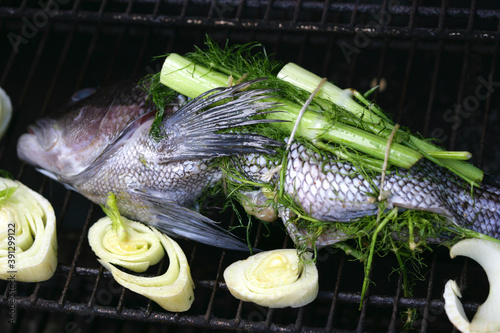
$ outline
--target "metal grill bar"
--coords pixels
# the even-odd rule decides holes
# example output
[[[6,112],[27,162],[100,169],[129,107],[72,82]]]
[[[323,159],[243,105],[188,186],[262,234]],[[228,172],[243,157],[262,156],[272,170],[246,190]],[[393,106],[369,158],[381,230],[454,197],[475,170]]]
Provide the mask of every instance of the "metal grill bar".
[[[197,23],[190,22],[191,5],[198,6],[205,4],[200,1],[181,0],[167,3],[180,5],[181,17],[167,17],[162,10],[165,2],[151,1],[151,14],[136,14],[138,1],[122,1],[121,13],[110,13],[109,8],[118,1],[111,0],[100,3],[95,13],[82,10],[88,1],[82,0],[74,4],[71,9],[58,11],[34,42],[33,55],[15,104],[21,106],[35,89],[36,81],[54,34],[62,34],[62,41],[49,86],[44,84],[41,113],[46,113],[58,94],[58,87],[65,79],[64,66],[72,62],[71,53],[81,33],[90,36],[80,70],[70,84],[77,90],[82,86],[92,67],[92,60],[105,60],[106,65],[99,82],[110,81],[121,77],[115,73],[120,67],[120,53],[128,47],[128,38],[139,28],[143,37],[140,46],[134,50],[135,60],[127,70],[127,75],[134,76],[144,71],[143,60],[151,56],[150,44],[154,44],[157,31],[162,30],[162,36],[168,36],[165,52],[175,51],[188,34],[200,27],[213,28],[219,39],[236,38],[236,42],[263,38],[269,49],[276,53],[288,48],[295,51],[286,58],[303,65],[312,59],[310,46],[324,45],[324,52],[315,58],[319,71],[326,77],[341,67],[346,76],[341,78],[342,86],[358,86],[361,75],[358,68],[366,63],[367,53],[373,59],[369,74],[375,76],[378,82],[390,75],[394,50],[402,50],[407,56],[398,67],[398,73],[402,73],[403,91],[396,103],[402,119],[406,117],[403,111],[411,97],[410,88],[420,50],[434,57],[429,94],[429,102],[425,102],[426,110],[425,131],[431,131],[430,125],[446,65],[443,59],[450,52],[461,55],[457,51],[465,44],[469,46],[468,53],[461,58],[462,70],[457,94],[454,99],[460,101],[468,92],[466,78],[474,69],[468,66],[475,55],[487,55],[492,57],[487,70],[493,75],[488,78],[490,89],[497,75],[498,42],[488,42],[498,39],[498,30],[487,32],[486,37],[473,37],[481,32],[474,29],[482,18],[496,22],[500,15],[479,9],[476,1],[468,8],[446,8],[446,1],[439,7],[421,7],[415,2],[410,6],[391,8],[395,15],[405,15],[404,27],[394,27],[389,21],[379,20],[382,30],[361,53],[353,55],[352,63],[339,65],[338,59],[344,60],[338,46],[340,42],[351,39],[352,35],[359,32],[372,10],[388,10],[386,0],[383,5],[337,4],[327,0],[316,3],[305,1],[266,1],[259,4],[254,0],[232,2],[212,1],[205,7],[209,12],[208,18],[201,17]],[[373,320],[372,309],[386,309],[389,331],[397,331],[400,324],[398,312],[406,308],[417,309],[423,316],[419,329],[422,333],[433,328],[430,319],[434,312],[442,312],[444,304],[434,285],[439,285],[443,279],[438,256],[434,254],[423,296],[405,298],[402,292],[402,276],[398,277],[395,292],[381,291],[372,286],[359,312],[360,293],[348,289],[353,276],[350,260],[344,255],[336,256],[338,270],[322,288],[315,304],[293,312],[292,318],[281,319],[287,311],[262,309],[262,318],[256,321],[247,316],[249,304],[232,299],[221,277],[224,268],[234,254],[214,249],[214,271],[194,279],[197,289],[207,294],[203,309],[183,314],[172,314],[158,308],[152,301],[128,308],[136,296],[120,287],[115,304],[100,304],[98,297],[103,282],[111,280],[111,274],[98,265],[87,267],[82,254],[89,250],[86,240],[86,232],[97,211],[93,205],[82,217],[83,228],[77,239],[75,249],[68,261],[59,265],[56,274],[62,281],[61,286],[53,287],[50,281],[29,286],[21,284],[22,292],[15,299],[20,309],[35,310],[79,316],[94,314],[101,318],[139,321],[224,330],[240,329],[244,330],[281,332],[304,331],[370,330]],[[21,17],[31,18],[37,11],[25,0],[20,8],[0,8],[1,31],[12,28],[21,33],[22,26],[13,21]],[[67,236],[65,228],[71,222],[68,214],[71,204],[79,200],[78,196],[66,191],[58,216],[58,241]],[[484,129],[481,133],[481,155],[487,145],[486,125],[489,115],[498,112],[495,102],[497,97],[487,96],[485,112],[481,119]],[[0,79],[1,86],[11,82],[19,54],[13,51],[5,58],[7,63]],[[217,16],[217,5],[234,4],[235,16],[222,23]],[[234,306],[234,312],[225,317],[217,311],[217,299],[225,296]],[[111,58],[99,58],[106,29],[113,25],[114,40],[104,49]],[[346,308],[354,309],[355,319],[352,327],[344,328],[340,322]],[[466,261],[465,268],[458,273],[461,287],[470,279],[473,264]],[[82,301],[73,300],[72,290],[84,284],[90,295]],[[326,305],[324,322],[315,322],[310,313],[321,306],[317,304]],[[426,17],[437,17],[439,22],[435,28],[421,28],[419,20]],[[460,18],[464,29],[447,29],[448,18]],[[250,8],[258,9],[258,18],[265,17],[265,21],[252,21],[244,10]],[[8,146],[16,138],[9,136],[1,147],[1,163],[9,151]],[[189,263],[194,263],[203,251],[193,244]],[[30,179],[32,170],[20,165],[18,178]],[[39,177],[35,185],[42,194],[48,186],[47,179]],[[467,314],[477,310],[478,301],[469,301],[464,304]],[[0,302],[0,313],[7,307],[7,288]],[[284,25],[277,25],[276,14],[281,8],[288,11],[279,12],[284,20]],[[256,247],[261,241],[262,224],[258,224]],[[305,18],[318,18],[318,23],[302,24]],[[50,316],[40,316],[37,324],[43,326]],[[56,295],[47,297],[47,291],[54,287]],[[231,25],[245,31],[221,29]],[[198,43],[202,40],[201,28],[195,38]],[[441,37],[458,31],[458,37]],[[275,27],[271,34],[259,31]],[[324,34],[330,31],[345,32],[345,34]],[[163,270],[164,261],[158,266],[158,274]],[[384,92],[377,92],[377,97],[385,98]],[[283,247],[288,247],[288,238],[284,238]],[[459,43],[448,43],[455,38]],[[10,9],[13,16],[6,15]]]
[[[110,62],[108,69],[105,76],[103,80],[104,83],[109,83],[110,79],[112,75],[112,72],[115,66],[115,62],[116,62],[119,51],[120,48],[123,42],[124,35],[127,28],[126,26],[122,26],[119,33],[117,37],[117,40],[112,53],[109,58]]]
[[[446,17],[455,18],[462,18],[466,16],[469,20],[466,28],[462,29],[455,28],[449,29],[415,27],[412,23],[416,14],[425,17],[440,16],[441,8],[412,7],[400,6],[391,7],[391,12],[395,15],[410,16],[409,27],[394,27],[383,24],[377,32],[360,25],[352,25],[352,20],[349,24],[318,22],[305,22],[298,24],[293,20],[270,20],[271,10],[297,9],[295,2],[278,2],[268,1],[265,8],[265,13],[262,18],[250,19],[245,19],[225,17],[214,17],[213,8],[206,17],[197,17],[193,19],[187,16],[188,6],[188,0],[178,3],[182,5],[182,10],[179,16],[172,16],[130,13],[126,12],[118,14],[100,11],[96,13],[85,11],[75,11],[59,10],[51,13],[52,20],[68,21],[83,20],[89,22],[99,22],[137,24],[141,22],[161,27],[176,25],[216,27],[224,27],[281,31],[303,31],[354,34],[363,32],[385,37],[463,40],[483,40],[496,41],[500,40],[500,32],[496,30],[473,30],[473,16],[487,20],[500,19],[499,11],[446,8]],[[27,17],[31,18],[39,12],[40,8],[27,8],[23,10],[16,8],[0,8],[0,17],[16,18]],[[350,6],[337,8],[332,4],[331,12],[340,12],[347,11],[352,14],[354,9],[361,14],[384,11],[383,7],[367,5]],[[305,2],[300,5],[303,10],[315,10],[322,12],[324,3]],[[247,7],[252,8],[252,2],[244,2]]]
[[[435,97],[438,78],[439,76],[439,70],[441,62],[443,46],[443,41],[440,41],[438,50],[435,58],[434,69],[432,78],[430,91],[425,118],[424,131],[423,129],[424,136],[430,135],[429,130],[430,117]]]
[[[328,9],[330,6],[330,0],[325,0],[323,9],[320,24],[323,25],[327,22]],[[353,10],[353,14],[354,16],[354,12]]]
[[[341,260],[338,271],[333,294],[331,299],[331,303],[327,321],[326,328],[325,328],[327,332],[331,332],[333,329],[333,321],[335,313],[336,306],[338,301],[340,286],[341,277],[343,276],[343,269],[345,261],[346,256],[344,253],[341,258]]]
[[[483,130],[481,134],[480,141],[480,145],[477,164],[480,167],[482,167],[483,163],[485,148],[486,134],[488,131],[488,120],[490,116],[491,112],[491,94],[488,94],[485,103],[486,103],[485,108],[482,125]],[[493,54],[489,73],[492,73],[488,78],[488,85],[487,87],[488,91],[492,91],[493,73],[497,72],[496,71],[498,55],[498,50],[499,46],[498,43],[495,43],[494,54]],[[499,22],[499,29],[500,27],[500,20]]]
[[[418,2],[414,1],[412,3],[412,7],[409,20],[408,27],[410,29],[412,29],[413,28],[415,24],[415,20],[417,9]]]
[[[73,24],[69,31],[69,34],[64,45],[59,58],[57,65],[54,70],[54,74],[50,83],[49,89],[46,94],[46,98],[41,108],[40,116],[44,116],[47,111],[48,105],[51,98],[54,92],[55,85],[60,74],[63,63],[67,56],[68,51],[72,41],[75,30],[76,25]]]
[[[396,330],[396,323],[398,311],[398,306],[397,308],[398,300],[399,300],[402,288],[403,276],[404,275],[400,274],[399,275],[396,292],[394,298],[393,306],[390,323],[388,328],[388,332],[395,332]]]
[[[225,319],[212,317],[207,321],[204,315],[193,315],[195,316],[184,315],[180,316],[177,314],[166,312],[158,312],[154,311],[150,313],[140,309],[121,309],[121,311],[115,307],[105,306],[92,304],[92,305],[78,303],[66,302],[62,303],[54,300],[38,299],[34,302],[28,297],[16,297],[16,303],[20,308],[31,309],[36,308],[44,311],[68,313],[78,315],[83,315],[91,311],[102,317],[107,317],[117,319],[131,319],[145,321],[174,323],[179,325],[190,324],[201,327],[218,328],[233,328],[245,326],[246,320]],[[400,297],[398,306],[404,308],[424,308],[426,305],[434,309],[444,309],[444,302],[440,300],[432,300],[428,302],[426,299],[418,298],[410,298]],[[393,307],[394,296],[390,296],[373,295],[367,297],[365,301],[367,305],[383,307],[389,308]],[[360,295],[350,293],[338,292],[338,301],[342,303],[359,304],[360,299]],[[214,288],[214,285],[221,289],[227,290],[225,283],[221,282],[216,283],[212,280],[196,280],[196,285],[201,288]],[[279,325],[271,323],[266,320],[265,325],[271,328],[278,327],[286,331],[291,331],[295,330],[295,324],[285,325]],[[476,311],[479,304],[475,303],[463,302],[464,308],[467,312],[472,312]],[[331,292],[320,292],[318,296],[321,299],[332,299],[333,296]],[[0,299],[0,304],[6,305],[6,298]],[[268,313],[268,317],[272,316],[273,309],[269,309]],[[303,327],[309,331],[310,327]]]
[[[464,98],[464,93],[466,78],[467,71],[469,63],[468,63],[470,55],[471,47],[470,43],[467,43],[465,50],[465,55],[463,59],[459,86],[457,96],[457,102],[455,107],[459,106],[462,102]],[[451,150],[455,149],[456,141],[458,133],[458,126],[453,126],[450,137],[450,146],[449,144]],[[455,113],[459,110],[455,109]]]
[[[272,6],[274,1],[273,0],[269,0],[267,5],[266,8],[265,13],[262,20],[264,23],[268,23],[269,21],[270,14]]]
[[[36,68],[37,68],[38,64],[41,54],[45,47],[47,39],[49,35],[51,30],[50,23],[42,37],[42,39],[36,51],[33,63],[31,64],[28,76],[24,85],[21,95],[17,104],[19,105],[23,103],[26,93],[31,82]],[[11,55],[7,69],[6,73],[8,73],[11,67],[16,54],[15,50],[12,50]],[[18,32],[21,34],[21,31]],[[7,74],[4,75],[7,76]],[[4,78],[1,79],[4,80]]]
[[[468,22],[467,27],[467,31],[472,31],[473,28],[474,18],[476,10],[476,1],[478,0],[472,0],[471,3],[471,9],[470,7]]]
[[[384,64],[386,63],[386,59],[389,46],[389,42],[390,42],[388,38],[385,38],[382,50],[380,53],[380,59],[378,67],[377,76],[377,84],[380,84],[382,79],[383,75]],[[374,93],[374,98],[376,99],[379,95],[380,91],[377,89]]]
[[[75,83],[75,91],[78,91],[81,87],[86,72],[87,72],[90,62],[91,57],[95,50],[99,34],[98,35],[99,27],[96,27],[94,30],[91,41],[87,49],[87,51],[83,62],[81,68],[80,74],[77,79]]]
[[[84,225],[82,229],[81,237],[79,239],[73,258],[68,274],[65,284],[61,292],[61,294],[57,303],[59,306],[63,306],[65,304],[69,286],[74,275],[77,264],[78,259],[81,252],[82,246],[84,242],[85,236],[88,231],[89,225],[90,227],[90,222],[94,207],[92,204],[88,212],[87,217]]]
[[[219,282],[221,277],[221,272],[223,267],[223,263],[225,256],[226,252],[227,251],[223,250],[221,255],[220,258],[216,276],[212,287],[212,292],[210,298],[210,300],[205,313],[204,320],[208,323],[209,323],[212,315],[213,306],[218,285]]]
[[[434,281],[434,272],[435,274],[437,256],[435,255],[434,254],[432,261],[428,285],[426,298],[426,302],[423,313],[423,319],[421,328],[420,332],[425,333],[427,330],[429,311],[431,299],[433,283]]]
[[[323,1],[300,1],[299,10],[316,11],[321,11],[326,7],[329,12],[349,13],[356,12],[363,14],[368,14],[379,11],[381,7],[387,7],[389,3],[385,0],[382,4],[370,3],[359,3],[359,1],[343,2],[336,2],[332,3]],[[498,8],[495,3],[482,4],[491,8],[481,8],[477,9],[477,0],[473,0],[470,7],[461,7],[457,5],[453,7],[446,6],[447,1],[441,2],[442,7],[445,7],[445,16],[452,18],[469,19],[473,16],[480,20],[496,18],[500,18],[500,14],[497,10]],[[441,10],[438,6],[420,6],[412,1],[409,5],[397,5],[391,4],[391,11],[398,15],[411,16],[414,11],[415,15],[426,17],[438,16]],[[255,0],[245,0],[244,5],[249,8],[256,8],[267,7],[271,3],[272,8],[285,9],[295,11],[297,4],[296,0],[261,1]],[[92,0],[79,0],[78,7],[82,3],[111,3],[116,4],[125,3],[129,6],[130,0],[108,0],[104,1]],[[13,14],[26,10],[28,5],[28,0],[24,0],[22,4],[18,7],[8,7]],[[232,5],[241,4],[240,0],[218,0],[217,3],[223,5]],[[202,0],[191,0],[190,4],[194,6],[202,6],[208,3]],[[186,0],[170,0],[166,3],[176,5],[183,5]],[[156,7],[159,0],[142,0],[141,3],[154,3]]]
[[[396,122],[400,122],[401,120],[402,115],[406,97],[408,92],[408,86],[410,78],[411,70],[413,67],[413,61],[415,49],[415,43],[416,43],[415,39],[413,39],[410,46],[409,53],[407,60],[405,71],[404,79],[402,88],[403,87],[396,117]]]

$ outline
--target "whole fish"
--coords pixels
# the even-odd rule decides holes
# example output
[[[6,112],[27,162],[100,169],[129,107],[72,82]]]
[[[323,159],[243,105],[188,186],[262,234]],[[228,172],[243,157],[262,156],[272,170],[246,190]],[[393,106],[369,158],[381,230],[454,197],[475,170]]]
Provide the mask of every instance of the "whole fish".
[[[267,90],[242,90],[253,83],[248,82],[229,88],[221,88],[207,93],[183,105],[171,105],[162,124],[165,136],[161,140],[153,139],[149,133],[154,115],[154,107],[148,103],[146,91],[134,85],[118,85],[71,105],[62,117],[40,120],[29,128],[29,132],[20,137],[18,144],[18,154],[21,159],[35,166],[44,174],[63,183],[98,204],[105,204],[109,192],[115,193],[120,211],[125,216],[149,224],[170,235],[192,239],[203,243],[231,249],[247,248],[241,241],[224,232],[213,221],[191,209],[196,200],[206,188],[221,180],[222,171],[210,163],[221,156],[236,156],[233,161],[248,179],[278,186],[279,177],[271,175],[278,165],[270,163],[265,154],[274,154],[274,148],[280,144],[268,138],[251,133],[219,132],[237,127],[267,122],[272,120],[256,120],[251,117],[276,106],[262,100],[274,92]],[[500,238],[500,189],[494,180],[474,189],[446,170],[425,160],[408,170],[399,168],[387,175],[382,191],[387,208],[396,207],[434,212],[448,217],[452,223],[483,233],[495,238]],[[379,177],[365,178],[352,164],[327,154],[319,154],[296,142],[291,147],[288,157],[284,189],[305,212],[317,220],[350,222],[363,216],[377,214],[380,205],[373,199],[381,184]],[[292,218],[288,207],[276,206],[261,191],[245,193],[251,205],[244,205],[248,212],[264,219],[273,220],[279,214],[283,219],[291,236],[297,242],[303,232],[287,221]],[[345,235],[336,230],[327,230],[317,245],[326,245],[344,239]]]

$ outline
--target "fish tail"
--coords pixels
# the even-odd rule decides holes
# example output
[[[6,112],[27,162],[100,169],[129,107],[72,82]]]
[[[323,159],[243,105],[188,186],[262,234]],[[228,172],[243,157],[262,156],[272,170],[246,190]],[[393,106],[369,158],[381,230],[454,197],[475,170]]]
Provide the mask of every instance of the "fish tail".
[[[448,180],[447,185],[442,193],[443,203],[451,213],[456,224],[461,226],[500,240],[500,182],[489,176],[485,176],[482,185],[479,187],[462,186],[456,182]]]
[[[469,229],[500,240],[500,183],[487,175],[480,187],[472,186],[445,169],[430,163],[423,163],[410,170],[400,170],[393,180],[391,186],[393,196],[388,200],[392,205],[407,209],[422,210],[436,213],[447,217],[458,227]]]

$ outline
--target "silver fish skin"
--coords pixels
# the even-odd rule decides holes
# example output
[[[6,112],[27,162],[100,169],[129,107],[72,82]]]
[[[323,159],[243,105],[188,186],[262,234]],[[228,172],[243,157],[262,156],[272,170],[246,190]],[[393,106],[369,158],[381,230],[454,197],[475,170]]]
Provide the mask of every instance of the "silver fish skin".
[[[474,188],[447,170],[425,159],[410,169],[398,169],[386,175],[382,191],[387,209],[395,207],[433,212],[446,216],[454,224],[500,239],[500,188],[495,180]],[[380,188],[380,175],[367,179],[351,164],[332,155],[321,155],[296,141],[291,145],[288,157],[284,189],[304,210],[307,214],[320,221],[332,221],[349,222],[361,217],[378,213],[379,203],[375,202],[375,198]],[[266,183],[270,170],[277,166],[258,155],[245,155],[235,164],[249,179]],[[291,216],[291,212],[285,207],[277,207],[291,237],[297,242],[310,239],[304,230],[299,229],[287,221]],[[324,246],[346,239],[345,235],[336,230],[328,230],[319,239],[316,245]],[[277,174],[271,179],[275,188],[279,187]]]
[[[205,189],[221,179],[222,172],[210,164],[217,156],[238,155],[235,160],[248,179],[261,182],[273,182],[278,187],[278,177],[267,177],[272,168],[277,168],[262,155],[273,153],[272,147],[279,145],[271,140],[254,134],[216,133],[220,130],[262,122],[250,119],[256,113],[274,106],[261,101],[270,91],[240,92],[241,86],[219,90],[211,97],[202,96],[179,109],[177,105],[170,106],[163,124],[166,137],[159,141],[151,138],[149,131],[152,122],[153,108],[147,104],[145,91],[136,86],[119,85],[71,106],[68,113],[59,118],[39,120],[18,142],[18,154],[20,158],[36,166],[43,173],[65,184],[98,204],[105,204],[109,192],[116,193],[121,214],[156,227],[169,235],[183,237],[221,247],[238,249],[247,248],[240,241],[222,232],[213,221],[189,209]],[[448,217],[453,224],[480,232],[495,238],[500,238],[500,190],[494,181],[473,189],[448,171],[427,161],[423,161],[409,170],[399,169],[387,175],[383,188],[387,208],[396,207],[434,212]],[[285,190],[309,215],[318,220],[348,222],[364,216],[378,213],[379,205],[374,200],[374,194],[379,192],[380,178],[367,179],[352,165],[333,156],[320,155],[299,143],[293,143],[288,156]],[[291,212],[285,207],[277,207],[292,239],[304,232],[288,222]],[[328,230],[321,238],[319,245],[327,245],[346,238],[336,230]],[[273,209],[251,209],[251,205],[244,208],[265,221],[275,219],[277,215]],[[270,201],[261,194],[249,193],[250,197],[261,205]],[[200,112],[229,97],[236,98],[231,102]]]
[[[118,208],[123,215],[150,225],[171,236],[186,238],[227,249],[248,250],[247,245],[224,230],[213,221],[190,208],[207,187],[221,179],[221,171],[211,166],[213,159],[222,156],[253,153],[260,154],[272,154],[279,143],[266,137],[250,133],[220,133],[221,130],[271,121],[253,119],[256,114],[274,108],[274,104],[261,101],[271,93],[266,90],[245,90],[254,80],[228,88],[214,89],[180,107],[170,107],[162,124],[164,136],[160,141],[149,134],[154,116],[153,107],[147,103],[146,94],[140,87],[119,85],[106,89],[70,107],[66,114],[58,118],[41,119],[19,138],[17,149],[20,158],[38,168],[41,172],[75,190],[97,204],[105,204],[110,191],[116,195]]]

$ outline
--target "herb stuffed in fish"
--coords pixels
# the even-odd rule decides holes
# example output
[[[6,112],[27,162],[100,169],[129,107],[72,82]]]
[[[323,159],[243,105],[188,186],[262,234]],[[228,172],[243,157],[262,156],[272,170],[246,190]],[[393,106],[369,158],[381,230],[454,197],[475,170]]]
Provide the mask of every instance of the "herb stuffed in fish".
[[[406,210],[433,213],[443,218],[435,217],[436,229],[440,227],[452,229],[456,227],[468,229],[500,240],[500,189],[497,181],[489,178],[479,187],[473,187],[449,171],[426,160],[421,161],[410,169],[398,168],[387,173],[382,187],[380,174],[372,171],[359,170],[350,162],[328,153],[321,153],[306,143],[294,142],[287,155],[285,175],[283,179],[283,188],[291,203],[275,205],[290,235],[296,243],[310,247],[323,247],[351,238],[338,223],[351,223],[364,218],[379,215],[381,207],[385,212],[395,208],[401,211]],[[278,161],[274,164],[258,155],[250,155],[237,161],[233,158],[227,170],[256,183],[265,184],[267,175],[283,161]],[[252,214],[258,216],[269,209],[269,190],[244,191],[240,199]],[[271,188],[280,188],[280,179],[277,172],[271,180]],[[300,216],[308,217],[302,222]],[[274,216],[269,211],[268,216]]]
[[[370,93],[363,94],[351,89],[341,89],[293,63],[284,65],[270,60],[265,51],[257,52],[258,43],[221,47],[208,39],[207,47],[185,55],[171,54],[166,58],[161,72],[156,77],[161,83],[188,97],[196,96],[231,79],[246,80],[266,76],[267,80],[259,82],[260,87],[275,89],[275,94],[265,101],[279,103],[279,111],[266,117],[283,121],[259,126],[259,133],[289,144],[287,148],[277,148],[279,155],[270,157],[255,154],[221,159],[220,167],[227,180],[224,184],[249,213],[264,219],[274,219],[278,214],[283,219],[291,237],[299,247],[323,246],[350,238],[371,237],[388,215],[395,223],[388,223],[386,234],[405,239],[406,246],[414,249],[416,237],[425,246],[426,238],[451,237],[471,237],[500,238],[500,192],[498,182],[468,162],[471,153],[447,151],[405,128],[399,128],[377,105],[367,99]]]
[[[133,84],[116,86],[73,104],[61,118],[39,120],[18,142],[18,157],[35,166],[46,175],[65,184],[98,204],[105,204],[109,192],[115,193],[120,211],[125,216],[151,225],[168,234],[230,249],[246,248],[241,241],[224,232],[212,221],[192,209],[196,201],[209,187],[221,185],[242,204],[248,212],[264,220],[273,220],[279,215],[284,221],[290,235],[298,246],[316,247],[374,233],[388,215],[397,222],[388,232],[402,232],[412,241],[418,228],[418,238],[440,236],[443,231],[477,237],[500,238],[500,191],[496,182],[485,177],[480,170],[460,159],[469,158],[467,153],[448,152],[406,131],[399,130],[381,110],[356,91],[343,90],[326,83],[302,115],[300,111],[310,93],[304,84],[317,78],[294,65],[291,72],[274,75],[275,65],[264,56],[247,56],[256,62],[247,68],[240,49],[221,50],[211,44],[209,49],[184,57],[172,53],[166,60],[162,72],[148,79],[147,90]],[[175,97],[178,93],[194,99],[184,104]],[[229,75],[244,82],[231,87]],[[406,212],[417,212],[415,224]],[[215,64],[218,71],[209,67]]]

